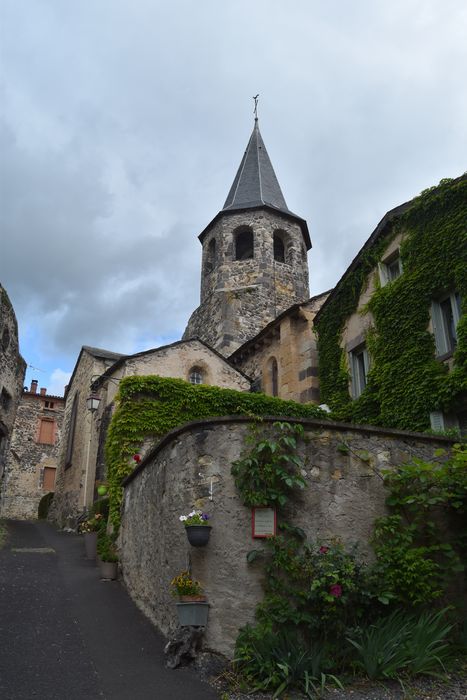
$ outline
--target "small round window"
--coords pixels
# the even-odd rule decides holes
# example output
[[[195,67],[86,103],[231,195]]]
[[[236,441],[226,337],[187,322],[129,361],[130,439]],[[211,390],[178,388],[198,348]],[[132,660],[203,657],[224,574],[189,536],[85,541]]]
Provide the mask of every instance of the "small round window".
[[[190,369],[189,376],[189,383],[194,384],[198,385],[203,383],[203,373],[200,367],[194,367]]]

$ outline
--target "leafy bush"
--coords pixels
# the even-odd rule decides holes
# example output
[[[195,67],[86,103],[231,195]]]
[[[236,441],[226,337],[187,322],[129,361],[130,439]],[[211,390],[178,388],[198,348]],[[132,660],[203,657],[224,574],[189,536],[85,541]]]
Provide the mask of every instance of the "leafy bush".
[[[330,640],[335,644],[342,640],[347,627],[356,625],[362,616],[367,615],[373,597],[369,587],[368,569],[358,561],[355,552],[347,552],[338,540],[324,544],[319,542],[303,544],[296,539],[280,536],[267,540],[266,545],[271,555],[266,567],[266,593],[263,602],[258,606],[257,617],[260,622],[276,625],[279,630],[283,625],[300,626],[306,638]]]
[[[262,626],[255,627],[246,626],[240,633],[237,641],[234,664],[236,668],[254,690],[271,690],[274,699],[287,690],[295,688],[305,693],[306,697],[313,698],[317,690],[321,690],[331,683],[341,686],[340,682],[334,675],[326,674],[325,669],[332,664],[326,657],[326,648],[324,644],[315,643],[306,645],[296,630],[282,630],[278,635],[270,628]]]
[[[380,591],[380,599],[386,602],[394,602],[409,606],[429,603],[442,595],[442,584],[443,572],[440,566],[431,556],[438,551],[438,547],[417,546],[415,540],[417,533],[417,528],[407,525],[399,515],[382,517],[376,521],[373,540],[373,546],[377,560],[373,570],[376,586]]]
[[[439,676],[444,669],[444,662],[452,656],[452,647],[447,638],[453,626],[446,622],[446,609],[433,613],[425,612],[418,616],[408,616],[406,612],[400,609],[394,611],[387,617],[379,620],[367,627],[356,631],[346,639],[358,652],[355,662],[355,667],[363,669],[370,679],[397,678],[403,671],[413,675],[428,675]]]
[[[47,519],[48,513],[52,502],[54,497],[54,492],[49,492],[42,497],[39,502],[38,509],[38,519]]]
[[[118,552],[116,546],[114,537],[110,535],[103,529],[98,532],[97,545],[97,552],[100,559],[105,562],[115,562],[119,561]]]

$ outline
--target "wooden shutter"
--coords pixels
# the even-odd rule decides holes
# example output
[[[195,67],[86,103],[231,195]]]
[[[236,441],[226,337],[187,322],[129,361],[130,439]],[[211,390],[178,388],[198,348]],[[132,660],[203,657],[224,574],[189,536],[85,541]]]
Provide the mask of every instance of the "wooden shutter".
[[[52,420],[41,419],[40,422],[39,433],[39,437],[38,442],[45,444],[54,444],[54,432],[55,434],[54,425],[54,421]]]
[[[49,467],[45,467],[43,473],[43,490],[49,492],[54,491],[55,487],[55,479],[56,469]]]

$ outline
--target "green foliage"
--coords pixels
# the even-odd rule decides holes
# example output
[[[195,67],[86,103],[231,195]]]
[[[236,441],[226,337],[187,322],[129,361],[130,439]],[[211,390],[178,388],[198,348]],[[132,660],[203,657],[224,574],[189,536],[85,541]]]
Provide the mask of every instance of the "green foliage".
[[[396,678],[403,672],[413,675],[425,675],[440,676],[444,669],[444,663],[452,657],[452,647],[449,642],[448,636],[453,627],[446,619],[447,609],[436,612],[424,612],[419,615],[408,615],[404,610],[395,610],[389,615],[362,629],[357,630],[346,639],[358,652],[354,662],[356,667],[363,669],[370,679]]]
[[[285,416],[301,418],[326,418],[327,414],[316,406],[299,404],[291,401],[286,401],[260,394],[254,394],[204,385],[192,385],[182,380],[163,378],[156,376],[136,376],[125,378],[120,384],[117,409],[110,424],[105,449],[108,472],[110,511],[111,522],[117,530],[120,522],[120,507],[122,495],[121,481],[133,471],[135,465],[131,458],[147,438],[159,439],[169,431],[190,421],[228,415],[255,416]]]
[[[307,483],[301,473],[304,461],[296,454],[297,446],[297,437],[303,436],[303,426],[277,422],[272,427],[268,435],[259,432],[255,427],[247,439],[247,444],[253,445],[244,456],[233,463],[231,471],[243,502],[247,506],[285,506],[293,489],[304,489]]]
[[[370,587],[370,580],[367,569],[357,560],[355,552],[346,552],[341,543],[336,541],[327,544],[315,543],[304,543],[293,537],[278,536],[267,540],[266,544],[270,555],[266,565],[265,599],[257,607],[257,617],[260,623],[273,625],[278,629],[291,626],[299,626],[307,638],[336,641],[343,638],[346,628],[357,624],[362,615],[366,614],[373,597]]]
[[[101,529],[98,533],[97,544],[97,553],[101,560],[105,562],[116,562],[119,560],[117,548],[115,542],[115,537],[107,533],[105,529]]]
[[[52,502],[54,497],[54,492],[49,492],[42,497],[39,502],[38,509],[38,519],[47,519],[48,513]]]
[[[307,645],[296,630],[287,630],[276,633],[271,628],[262,626],[252,627],[247,625],[239,634],[236,644],[234,666],[242,675],[253,690],[269,690],[273,692],[273,698],[279,697],[285,691],[295,689],[302,691],[306,697],[313,698],[317,692],[324,690],[330,683],[343,687],[334,675],[327,674],[326,670],[332,663],[326,656],[327,648],[322,644],[315,643]]]
[[[381,591],[379,597],[384,602],[395,602],[408,606],[429,603],[442,595],[443,570],[440,566],[432,557],[439,549],[435,546],[418,546],[416,541],[417,531],[416,526],[408,526],[399,515],[382,517],[376,521],[373,545],[377,560],[373,573],[377,582],[377,586]]]
[[[385,473],[385,483],[390,492],[387,502],[394,514],[380,519],[376,522],[373,546],[377,557],[377,573],[390,599],[405,604],[424,604],[439,597],[446,592],[454,575],[464,569],[462,563],[467,552],[467,447],[455,444],[451,457],[443,462],[425,462],[416,458],[410,463]],[[442,449],[439,456],[444,457]]]
[[[429,412],[435,410],[454,412],[461,406],[462,396],[467,389],[467,316],[465,309],[467,294],[467,265],[465,257],[465,225],[467,214],[467,176],[457,181],[445,180],[437,187],[424,192],[414,200],[406,212],[392,220],[375,243],[363,251],[356,266],[342,279],[329,302],[317,319],[321,398],[333,409],[333,417],[409,430],[425,430],[429,428]],[[371,312],[374,325],[366,338],[372,360],[366,390],[353,402],[349,394],[349,374],[345,353],[340,346],[342,333],[348,317],[356,312],[360,297],[387,246],[399,232],[405,235],[401,248],[403,275],[382,287],[377,286],[364,312]],[[457,327],[458,342],[454,357],[454,369],[448,373],[446,366],[435,358],[434,338],[428,331],[430,304],[439,294],[455,288],[460,294],[463,305],[463,315]]]

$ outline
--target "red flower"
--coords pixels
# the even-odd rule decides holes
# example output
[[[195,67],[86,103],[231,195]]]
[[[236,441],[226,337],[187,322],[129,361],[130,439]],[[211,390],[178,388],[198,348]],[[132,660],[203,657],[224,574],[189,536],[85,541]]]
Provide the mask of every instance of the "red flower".
[[[329,551],[329,547],[328,547],[324,545],[319,548],[319,553],[321,554],[325,554]]]
[[[141,460],[141,456],[139,454],[135,454],[133,457],[133,460],[137,463],[139,463]]]
[[[342,586],[339,584],[333,584],[332,586],[331,584],[329,591],[330,595],[334,596],[334,597],[338,598],[342,596]]]

